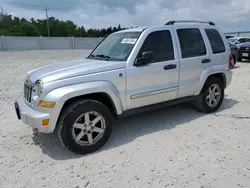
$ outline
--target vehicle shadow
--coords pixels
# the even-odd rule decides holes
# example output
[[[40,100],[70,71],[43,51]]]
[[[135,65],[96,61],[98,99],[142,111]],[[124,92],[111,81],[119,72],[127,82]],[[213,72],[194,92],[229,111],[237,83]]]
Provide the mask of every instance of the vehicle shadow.
[[[184,103],[177,105],[163,108],[126,117],[124,117],[118,120],[115,120],[112,134],[108,142],[99,150],[89,155],[93,155],[96,153],[115,148],[133,141],[134,140],[139,137],[160,131],[172,129],[183,124],[203,117],[209,115],[196,111],[189,103]],[[56,160],[64,160],[78,158],[84,156],[75,154],[69,151],[64,148],[55,134],[50,134],[34,133],[33,138],[34,143],[40,146],[44,154],[46,154],[50,157]],[[232,107],[239,102],[233,99],[229,99],[225,98],[223,103],[221,107],[217,112],[219,112]]]
[[[233,68],[233,70],[236,69],[240,68],[240,66],[236,64]]]
[[[250,60],[246,59],[241,60],[243,61],[239,61],[236,63],[250,63]]]

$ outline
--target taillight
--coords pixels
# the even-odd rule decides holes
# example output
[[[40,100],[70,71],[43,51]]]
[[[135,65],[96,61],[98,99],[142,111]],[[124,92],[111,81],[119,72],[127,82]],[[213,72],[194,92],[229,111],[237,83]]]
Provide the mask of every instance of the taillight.
[[[232,69],[233,65],[233,56],[231,54],[229,57],[229,61],[228,68],[229,70]]]

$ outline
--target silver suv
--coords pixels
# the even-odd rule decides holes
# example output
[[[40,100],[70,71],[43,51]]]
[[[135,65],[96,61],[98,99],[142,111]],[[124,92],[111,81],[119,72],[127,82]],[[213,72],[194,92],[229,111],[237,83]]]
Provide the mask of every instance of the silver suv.
[[[45,133],[50,133],[57,131],[58,135],[64,146],[73,152],[81,154],[91,153],[101,148],[108,140],[112,131],[112,121],[116,118],[133,113],[173,104],[189,101],[200,111],[207,113],[215,112],[221,105],[224,98],[224,89],[230,84],[232,77],[232,58],[228,42],[225,37],[213,22],[183,21],[169,21],[166,25],[135,28],[119,31],[108,36],[91,52],[87,58],[75,61],[53,64],[29,72],[25,81],[23,94],[15,102],[17,117],[37,131]]]

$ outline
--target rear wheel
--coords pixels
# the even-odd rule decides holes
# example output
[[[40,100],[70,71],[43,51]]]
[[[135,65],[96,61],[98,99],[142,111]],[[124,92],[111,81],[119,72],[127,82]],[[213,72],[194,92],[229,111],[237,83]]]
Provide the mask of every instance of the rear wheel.
[[[66,148],[75,153],[84,154],[91,153],[99,149],[106,143],[110,136],[112,131],[112,116],[108,108],[103,104],[97,101],[91,100],[80,100],[82,101],[77,101],[71,105],[66,108],[63,113],[59,122],[58,135],[61,141]]]
[[[193,103],[196,109],[202,112],[209,113],[211,113],[217,111],[221,105],[224,98],[224,88],[221,80],[215,77],[210,77],[206,82],[201,92],[197,97]]]

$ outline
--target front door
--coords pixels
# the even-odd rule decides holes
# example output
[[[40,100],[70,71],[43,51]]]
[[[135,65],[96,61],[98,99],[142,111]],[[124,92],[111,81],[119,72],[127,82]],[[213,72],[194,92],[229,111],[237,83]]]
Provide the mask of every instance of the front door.
[[[143,52],[149,51],[153,52],[153,61],[148,64],[140,66],[131,66],[127,67],[127,86],[126,90],[127,98],[127,109],[131,109],[174,99],[176,98],[178,91],[179,62],[176,54],[176,47],[173,38],[172,32],[170,29],[164,28],[165,29],[148,32],[147,36],[143,43],[137,56],[137,58],[141,56]]]

